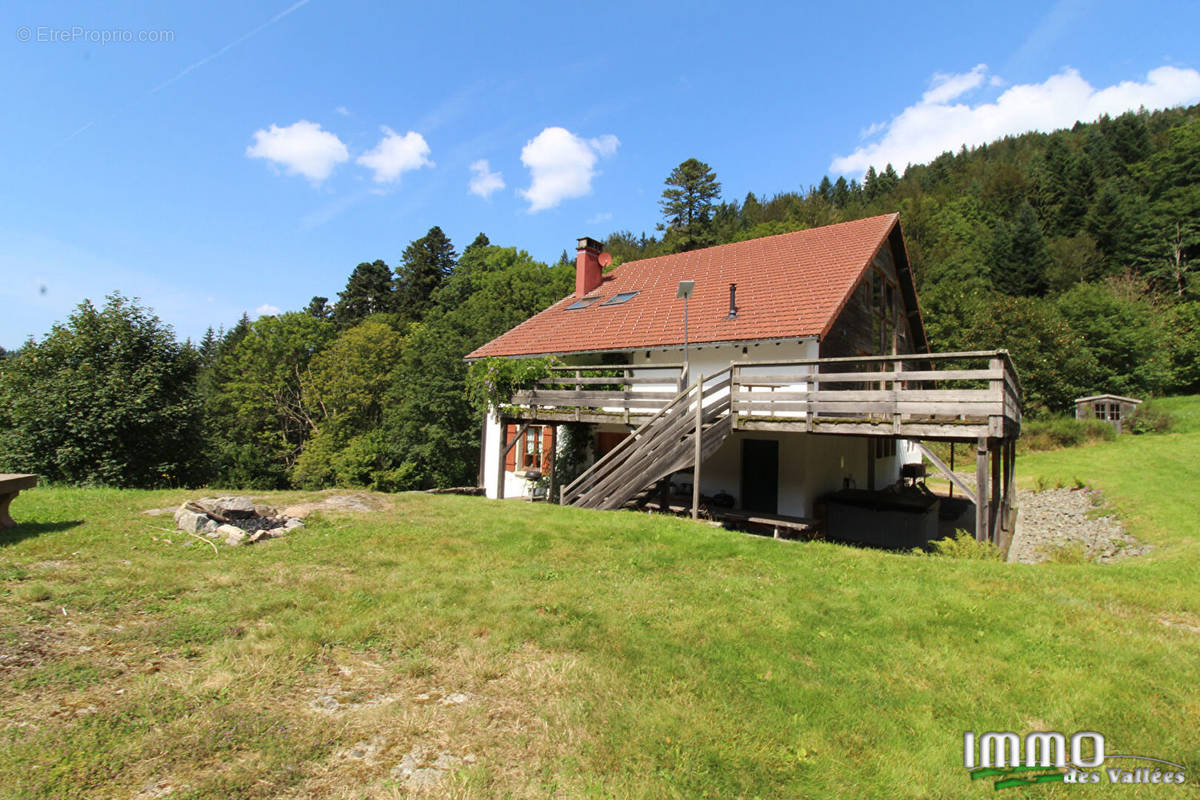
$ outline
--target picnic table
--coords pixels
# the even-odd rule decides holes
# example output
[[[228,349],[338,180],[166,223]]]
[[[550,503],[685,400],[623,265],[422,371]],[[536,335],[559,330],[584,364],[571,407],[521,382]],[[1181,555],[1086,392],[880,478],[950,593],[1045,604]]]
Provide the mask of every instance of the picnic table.
[[[0,529],[11,528],[16,524],[9,514],[9,508],[12,501],[22,489],[31,489],[37,485],[38,476],[34,474],[0,474]]]

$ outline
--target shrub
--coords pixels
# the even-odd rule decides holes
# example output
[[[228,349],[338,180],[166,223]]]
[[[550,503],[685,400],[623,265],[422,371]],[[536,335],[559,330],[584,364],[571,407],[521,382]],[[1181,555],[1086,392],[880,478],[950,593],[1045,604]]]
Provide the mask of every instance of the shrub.
[[[992,543],[978,540],[968,531],[959,528],[952,536],[930,542],[929,556],[977,560],[1003,560],[1003,555],[1000,549]]]
[[[1128,429],[1134,434],[1157,433],[1166,433],[1173,427],[1175,421],[1173,416],[1165,410],[1159,408],[1151,403],[1143,403],[1134,413],[1128,423]]]
[[[175,486],[195,483],[200,475],[200,408],[195,389],[199,358],[194,348],[176,341],[173,330],[137,302],[114,293],[100,310],[85,299],[63,324],[56,324],[40,342],[31,341],[0,366],[0,471],[35,472],[52,481],[137,487]]]
[[[1060,416],[1024,422],[1018,445],[1018,453],[1036,452],[1083,445],[1099,441],[1108,441],[1116,438],[1116,431],[1111,425],[1103,421],[1094,419],[1075,419],[1070,417]]]

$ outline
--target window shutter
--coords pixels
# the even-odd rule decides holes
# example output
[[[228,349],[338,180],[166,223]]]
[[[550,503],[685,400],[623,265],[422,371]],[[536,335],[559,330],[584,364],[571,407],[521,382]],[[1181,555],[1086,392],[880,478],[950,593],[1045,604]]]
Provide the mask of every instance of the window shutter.
[[[513,471],[516,469],[516,463],[517,453],[520,443],[511,448],[505,456],[505,471]],[[516,436],[517,427],[514,423],[506,426],[506,430],[502,446],[507,446]]]
[[[553,426],[547,426],[543,428],[543,445],[542,449],[543,457],[543,462],[540,469],[544,472],[548,472],[552,467],[553,460],[555,455],[552,449],[553,445]]]

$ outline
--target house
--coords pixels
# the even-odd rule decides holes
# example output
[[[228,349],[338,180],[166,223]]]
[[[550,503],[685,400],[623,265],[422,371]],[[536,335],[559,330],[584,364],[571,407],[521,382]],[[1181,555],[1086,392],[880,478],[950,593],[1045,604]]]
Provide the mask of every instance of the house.
[[[1134,414],[1141,400],[1109,394],[1103,394],[1087,397],[1075,398],[1075,419],[1087,419],[1092,418],[1109,422],[1116,430],[1120,434],[1126,421]]]
[[[551,496],[567,504],[614,509],[635,501],[670,505],[672,494],[695,515],[703,504],[713,514],[800,527],[817,523],[842,504],[873,506],[872,494],[899,484],[904,465],[919,463],[923,454],[941,466],[921,440],[969,441],[978,444],[975,491],[954,475],[953,480],[975,504],[977,536],[994,539],[1010,527],[1013,444],[1020,425],[1020,385],[1006,352],[930,353],[899,218],[894,214],[627,263],[605,273],[601,243],[586,237],[577,241],[576,292],[469,354],[467,358],[556,356],[564,365],[490,415],[482,435],[481,482],[490,498],[528,496],[528,481],[549,471],[563,424],[588,437],[595,463],[569,486],[551,488]]]

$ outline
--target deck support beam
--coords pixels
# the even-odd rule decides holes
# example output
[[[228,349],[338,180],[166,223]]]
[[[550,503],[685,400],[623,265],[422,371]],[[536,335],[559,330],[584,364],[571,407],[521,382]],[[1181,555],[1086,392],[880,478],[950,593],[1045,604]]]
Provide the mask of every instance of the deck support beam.
[[[508,419],[500,417],[500,442],[502,446],[499,450],[497,468],[497,500],[505,500],[505,460],[507,455],[520,440],[529,426],[529,422],[523,423],[516,432],[511,442],[507,442],[507,433]]]
[[[693,519],[698,519],[700,492],[702,453],[703,409],[703,389],[704,375],[700,372],[696,385],[694,445],[693,492],[691,515]]]
[[[976,498],[965,481],[953,472],[953,468],[946,465],[929,447],[919,440],[913,441],[925,457],[929,459],[937,469],[943,473],[951,483],[951,497],[953,497],[952,491],[954,486],[957,486],[967,499],[976,502]]]
[[[977,440],[976,467],[976,521],[975,536],[978,541],[989,541],[988,478],[988,439],[980,436]]]

